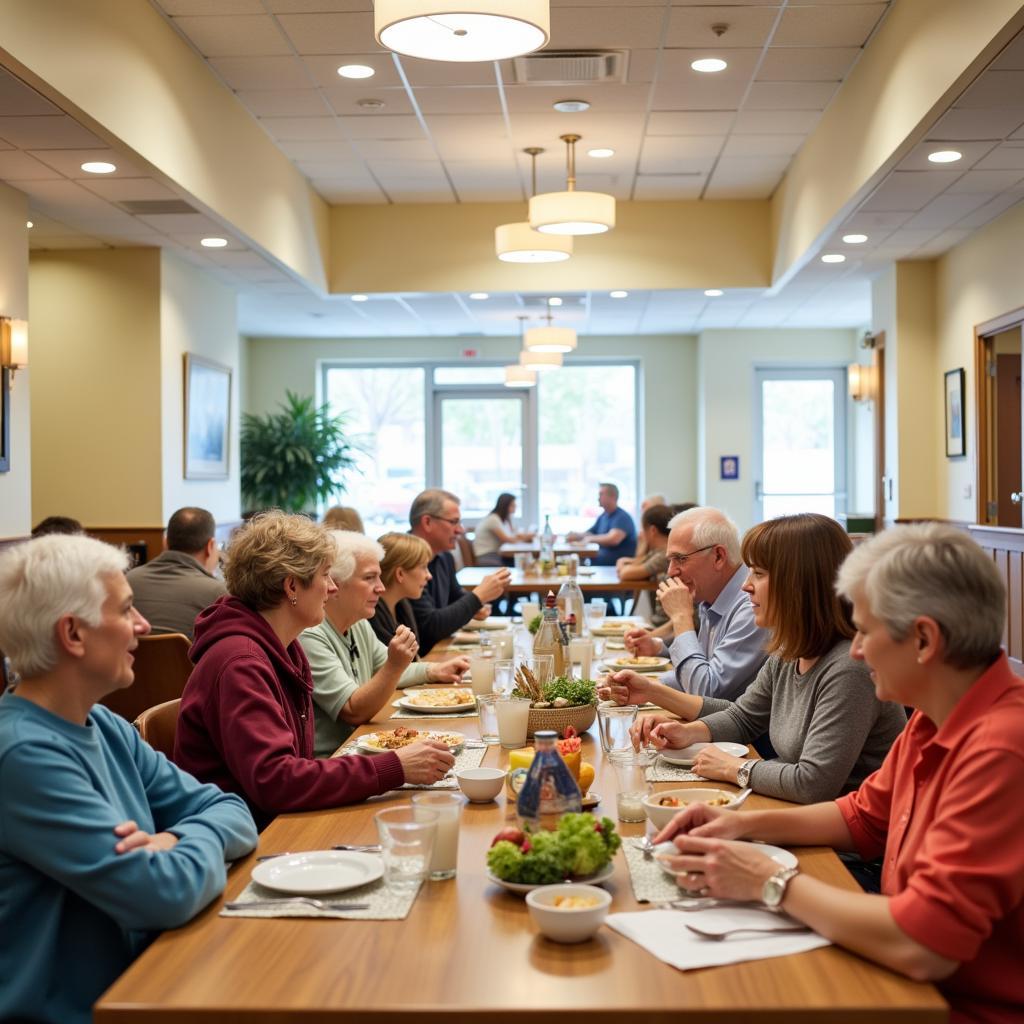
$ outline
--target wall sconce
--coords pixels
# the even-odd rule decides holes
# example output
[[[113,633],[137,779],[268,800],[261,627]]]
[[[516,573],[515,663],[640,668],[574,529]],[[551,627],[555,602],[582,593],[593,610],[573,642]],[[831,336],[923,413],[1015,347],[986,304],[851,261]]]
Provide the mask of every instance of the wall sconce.
[[[874,371],[872,366],[855,363],[847,366],[849,396],[856,402],[868,402],[874,399]]]
[[[28,323],[23,320],[1,317],[0,322],[0,367],[10,371],[12,387],[15,371],[28,367]]]

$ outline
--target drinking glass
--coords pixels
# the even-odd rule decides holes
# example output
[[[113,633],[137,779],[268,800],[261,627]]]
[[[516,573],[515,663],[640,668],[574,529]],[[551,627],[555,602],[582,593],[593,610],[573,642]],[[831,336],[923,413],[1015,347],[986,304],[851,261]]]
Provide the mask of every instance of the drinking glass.
[[[580,672],[578,678],[585,680],[591,679],[592,665],[594,650],[594,645],[592,640],[580,637],[575,637],[570,640],[569,647],[569,652],[571,664],[580,666]]]
[[[639,707],[635,705],[600,704],[597,710],[600,740],[603,752],[607,755],[620,750],[632,750],[632,741],[630,735],[630,729],[637,719]]]
[[[482,652],[469,655],[470,667],[470,684],[474,694],[488,694],[493,692],[494,679],[496,659],[493,652]]]
[[[412,802],[417,820],[427,815],[437,815],[436,833],[431,857],[429,863],[431,880],[443,880],[455,878],[457,866],[459,827],[464,798],[461,793],[428,791],[412,796]]]
[[[509,659],[513,657],[513,645],[514,636],[511,630],[496,631],[492,633],[491,638],[495,648],[495,657],[499,659]]]
[[[475,699],[480,722],[481,739],[487,744],[495,744],[499,742],[496,705],[501,695],[497,693],[488,693],[486,694],[477,694]]]
[[[415,808],[410,804],[378,811],[375,815],[385,871],[385,883],[391,890],[399,893],[415,891],[428,875],[440,814],[431,808]]]
[[[526,746],[531,699],[525,697],[501,696],[496,704],[496,710],[499,741],[503,749],[517,749]]]
[[[540,613],[540,604],[536,602],[521,602],[519,606],[524,626],[528,626]]]
[[[549,654],[545,655],[530,654],[532,655],[516,660],[516,668],[526,667],[532,672],[538,683],[542,687],[554,677],[554,656]]]
[[[495,661],[494,670],[493,691],[499,694],[510,695],[515,685],[514,674],[515,662],[511,659],[500,659]]]
[[[592,598],[585,608],[585,616],[588,628],[591,632],[602,627],[606,617],[607,607],[607,603],[604,599]]]
[[[643,800],[651,791],[651,787],[646,778],[646,771],[651,759],[649,751],[612,750],[608,755],[615,772],[617,784],[616,806],[619,820],[625,822],[636,822],[645,821],[647,817]]]

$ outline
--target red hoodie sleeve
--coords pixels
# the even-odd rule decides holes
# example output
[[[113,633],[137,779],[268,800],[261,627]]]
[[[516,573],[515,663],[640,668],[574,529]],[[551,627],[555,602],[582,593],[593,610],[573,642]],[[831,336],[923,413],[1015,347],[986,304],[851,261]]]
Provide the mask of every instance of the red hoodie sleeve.
[[[220,730],[220,746],[228,771],[239,783],[251,803],[273,814],[327,808],[365,799],[404,785],[404,771],[396,753],[319,760],[301,755],[294,734],[276,696],[279,686],[269,666],[259,658],[241,653],[225,661],[209,697],[206,720]]]

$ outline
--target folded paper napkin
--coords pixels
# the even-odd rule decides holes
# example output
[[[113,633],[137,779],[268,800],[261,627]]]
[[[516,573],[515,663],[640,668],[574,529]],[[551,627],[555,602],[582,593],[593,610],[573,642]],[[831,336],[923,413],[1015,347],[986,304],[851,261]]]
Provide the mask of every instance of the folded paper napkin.
[[[487,750],[486,746],[467,746],[455,756],[455,763],[449,774],[434,784],[416,784],[406,783],[401,789],[427,789],[458,790],[458,785],[453,773],[466,769],[479,767],[482,763]],[[348,756],[363,753],[354,746],[345,747],[337,756]],[[470,740],[471,743],[479,743],[475,740]]]
[[[298,902],[290,902],[284,894],[252,882],[231,902],[270,901],[280,902],[278,906],[261,906],[250,909],[221,910],[219,916],[229,917],[292,918],[326,918],[364,920],[400,920],[406,918],[420,888],[406,892],[393,892],[380,879],[366,885],[336,893],[316,896],[317,900],[370,904],[365,910],[323,910]]]
[[[628,837],[623,839],[622,849],[624,853],[632,887],[636,900],[641,903],[655,902],[671,900],[683,895],[675,882],[675,878],[664,871],[653,857],[647,858],[638,846],[637,837]]]
[[[691,769],[681,766],[671,764],[658,756],[646,770],[646,779],[650,782],[683,782],[706,781],[703,777],[694,773]]]
[[[790,955],[829,945],[829,940],[813,932],[781,932],[777,934],[744,932],[718,940],[698,936],[687,928],[687,924],[717,932],[739,927],[788,928],[799,924],[791,918],[755,907],[731,907],[696,911],[656,910],[613,914],[606,919],[607,925],[645,949],[661,960],[681,970],[686,970]]]

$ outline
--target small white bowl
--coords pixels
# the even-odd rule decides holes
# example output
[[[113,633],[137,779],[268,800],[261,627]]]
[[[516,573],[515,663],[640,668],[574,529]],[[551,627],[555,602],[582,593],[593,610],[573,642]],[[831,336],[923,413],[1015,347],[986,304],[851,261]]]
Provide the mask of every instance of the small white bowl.
[[[677,813],[685,809],[685,805],[710,801],[725,796],[730,802],[739,794],[715,788],[681,788],[654,792],[644,797],[643,804],[648,817],[659,830],[665,827]],[[666,797],[676,797],[681,801],[679,806],[662,806],[657,802]]]
[[[611,894],[602,888],[583,884],[555,884],[536,888],[526,894],[526,902],[531,916],[541,933],[550,940],[566,944],[580,943],[589,939],[595,934],[607,915],[611,900]],[[586,896],[598,901],[594,906],[570,909],[560,909],[553,905],[556,896]]]
[[[506,773],[500,769],[484,767],[459,770],[456,774],[457,783],[470,802],[488,802],[493,800],[501,791],[505,783]]]

